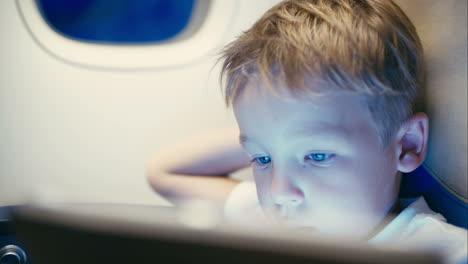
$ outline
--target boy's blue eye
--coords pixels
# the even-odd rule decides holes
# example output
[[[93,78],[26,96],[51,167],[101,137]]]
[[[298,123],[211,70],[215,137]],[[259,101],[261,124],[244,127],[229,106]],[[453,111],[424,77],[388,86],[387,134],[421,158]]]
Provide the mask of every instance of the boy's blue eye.
[[[318,162],[322,162],[327,160],[329,159],[334,155],[330,153],[311,153],[306,156],[306,159],[311,160]]]
[[[265,165],[271,162],[271,158],[268,156],[264,156],[256,158],[255,157],[255,161],[256,161],[261,164],[264,165]]]

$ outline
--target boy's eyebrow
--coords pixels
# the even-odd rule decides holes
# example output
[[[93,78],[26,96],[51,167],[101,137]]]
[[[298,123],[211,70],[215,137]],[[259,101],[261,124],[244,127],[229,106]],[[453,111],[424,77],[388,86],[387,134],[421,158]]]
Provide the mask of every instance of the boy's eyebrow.
[[[248,136],[244,134],[240,134],[239,137],[239,143],[243,146],[245,146],[245,143],[248,142],[256,143],[255,138],[248,137]]]
[[[249,141],[249,139],[246,135],[242,134],[240,134],[239,137],[239,141],[241,145],[247,141]]]
[[[291,130],[286,133],[287,137],[301,136],[308,135],[313,136],[317,136],[334,137],[336,140],[339,136],[339,138],[344,138],[348,134],[337,126],[323,125],[321,126],[308,127],[306,126],[299,129]],[[244,134],[240,134],[239,137],[239,141],[241,145],[245,145],[243,144],[248,141],[252,141],[252,139],[246,135]]]
[[[324,124],[322,124],[318,126],[304,126],[299,129],[291,130],[287,132],[288,137],[289,136],[308,135],[321,135],[319,134],[329,135],[344,136],[348,133],[344,132],[345,129],[343,127],[336,125]]]

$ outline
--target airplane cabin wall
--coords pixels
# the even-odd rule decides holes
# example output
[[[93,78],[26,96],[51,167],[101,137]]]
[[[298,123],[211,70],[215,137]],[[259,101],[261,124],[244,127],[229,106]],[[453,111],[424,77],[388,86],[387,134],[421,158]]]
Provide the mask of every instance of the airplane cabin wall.
[[[14,0],[2,0],[0,4],[0,27],[2,34],[0,47],[0,206],[22,203],[29,200],[64,200],[75,202],[112,203],[167,204],[165,200],[153,192],[145,180],[145,168],[150,157],[160,149],[188,136],[211,128],[234,126],[235,122],[231,110],[225,108],[221,95],[218,76],[219,66],[213,67],[216,58],[215,53],[222,47],[213,47],[213,53],[187,66],[177,68],[137,71],[100,70],[67,63],[52,56],[35,42],[22,21]],[[270,0],[258,1],[240,0],[228,32],[220,37],[225,44],[250,26],[265,11],[277,1]]]

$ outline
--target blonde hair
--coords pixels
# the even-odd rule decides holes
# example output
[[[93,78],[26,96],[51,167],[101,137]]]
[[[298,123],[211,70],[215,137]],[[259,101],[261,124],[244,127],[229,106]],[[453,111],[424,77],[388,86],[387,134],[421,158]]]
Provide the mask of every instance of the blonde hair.
[[[397,128],[412,115],[412,105],[423,80],[423,55],[421,43],[414,27],[408,18],[396,4],[389,0],[286,0],[278,4],[265,13],[253,26],[224,48],[220,58],[222,65],[221,78],[224,88],[224,96],[228,106],[232,104],[253,76],[259,74],[270,91],[275,92],[275,86],[270,83],[281,81],[292,94],[300,95],[307,94],[316,95],[326,93],[322,84],[312,88],[309,81],[326,83],[326,90],[347,91],[364,95],[367,106],[378,129],[382,142],[388,142]]]

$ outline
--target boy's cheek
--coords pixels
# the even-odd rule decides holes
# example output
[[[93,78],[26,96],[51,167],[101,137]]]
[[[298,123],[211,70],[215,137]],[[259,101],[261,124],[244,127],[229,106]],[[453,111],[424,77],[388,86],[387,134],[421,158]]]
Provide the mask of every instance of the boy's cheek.
[[[271,202],[268,202],[270,196],[269,193],[269,183],[268,176],[263,173],[255,173],[254,171],[254,178],[256,186],[257,192],[257,196],[259,200],[261,206],[265,209],[268,204],[271,204]]]

